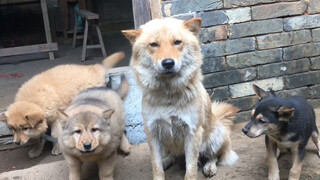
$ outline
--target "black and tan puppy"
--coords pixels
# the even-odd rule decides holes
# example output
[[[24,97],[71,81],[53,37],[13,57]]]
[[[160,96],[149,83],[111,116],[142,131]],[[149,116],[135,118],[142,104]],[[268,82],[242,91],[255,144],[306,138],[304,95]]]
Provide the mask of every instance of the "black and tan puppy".
[[[117,149],[122,150],[125,154],[129,153],[130,145],[124,133],[125,124],[124,120],[125,120],[124,106],[122,100],[127,94],[129,85],[127,79],[123,76],[120,86],[117,92],[106,88],[92,88],[84,91],[77,95],[69,107],[65,111],[60,113],[63,130],[59,137],[59,144],[60,146],[69,168],[69,180],[77,180],[81,179],[81,167],[82,163],[93,161],[98,163],[99,169],[99,179],[104,180],[113,180],[113,172],[116,160]]]
[[[306,150],[305,149],[310,136],[317,147],[319,158],[320,156],[320,139],[318,130],[315,121],[315,114],[313,108],[304,98],[295,96],[287,99],[283,99],[276,96],[272,90],[269,94],[254,84],[253,88],[257,96],[261,97],[261,101],[257,104],[255,109],[253,110],[251,119],[243,129],[243,132],[248,136],[252,138],[258,137],[261,135],[265,134],[265,140],[267,151],[268,167],[269,165],[268,176],[269,180],[280,180],[277,158],[277,149],[281,151],[290,150],[293,156],[293,167],[290,169],[289,180],[299,180],[301,169]]]

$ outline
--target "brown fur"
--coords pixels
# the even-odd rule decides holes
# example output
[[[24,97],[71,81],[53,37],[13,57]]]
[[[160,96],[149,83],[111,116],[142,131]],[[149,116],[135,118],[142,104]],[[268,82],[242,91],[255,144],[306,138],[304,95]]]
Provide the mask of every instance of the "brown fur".
[[[59,136],[59,142],[60,146],[69,168],[69,180],[77,180],[81,178],[81,165],[86,162],[93,161],[98,163],[99,169],[99,179],[113,179],[113,172],[116,159],[116,152],[118,148],[127,154],[129,153],[130,145],[124,133],[125,124],[124,121],[124,107],[121,99],[127,95],[122,92],[128,92],[128,83],[125,79],[120,86],[118,94],[114,91],[104,88],[93,88],[80,93],[66,110],[65,112],[61,114],[62,119],[63,131]]]
[[[132,45],[132,55],[131,64],[138,81],[143,90],[143,99],[142,104],[145,130],[150,149],[153,169],[153,179],[164,179],[164,173],[163,169],[172,164],[175,156],[185,154],[186,160],[186,172],[185,179],[197,179],[197,166],[199,153],[209,159],[203,169],[205,176],[213,176],[216,171],[216,161],[225,164],[232,164],[236,161],[237,157],[236,153],[231,150],[231,144],[229,136],[230,127],[233,119],[238,110],[236,107],[222,103],[214,103],[212,108],[211,100],[201,82],[202,78],[201,68],[202,60],[199,42],[197,36],[201,26],[201,19],[197,18],[182,22],[184,21],[171,18],[153,20],[142,26],[137,30],[130,30],[122,31]],[[164,61],[169,60],[174,62],[174,66],[170,69],[165,69]],[[161,154],[162,151],[170,153],[168,155]]]
[[[124,53],[115,53],[104,60],[102,65],[98,64],[85,66],[86,65],[60,65],[36,75],[22,85],[16,95],[14,103],[9,106],[0,119],[6,122],[8,126],[14,132],[14,142],[18,144],[25,144],[30,139],[39,139],[47,130],[48,126],[51,127],[51,135],[56,138],[60,124],[56,121],[58,109],[65,109],[76,95],[82,90],[92,87],[106,86],[106,79],[105,77],[108,69],[112,67],[124,57]],[[38,141],[42,143],[36,145],[29,153],[30,158],[38,157],[42,151],[44,141]],[[59,147],[55,144],[52,151],[52,154],[57,155],[61,153]]]

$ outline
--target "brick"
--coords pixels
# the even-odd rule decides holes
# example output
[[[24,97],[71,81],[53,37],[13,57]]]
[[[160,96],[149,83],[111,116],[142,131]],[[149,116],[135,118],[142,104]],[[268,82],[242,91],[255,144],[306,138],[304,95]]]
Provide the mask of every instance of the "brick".
[[[311,99],[315,99],[320,98],[320,85],[314,85],[316,86],[311,86],[310,89],[310,97]]]
[[[248,6],[247,8],[240,8],[228,10],[226,10],[226,15],[227,15],[229,20],[229,24],[238,23],[248,21],[252,20],[251,19],[251,10]]]
[[[289,18],[285,18],[284,21],[284,30],[286,31],[290,31],[304,29],[320,27],[320,14],[315,14],[317,15],[301,16]]]
[[[251,118],[251,109],[250,111],[246,111],[237,113],[237,115],[234,121],[235,123],[239,123],[249,121]]]
[[[320,57],[315,57],[310,59],[311,61],[311,68],[312,70],[316,70],[320,69]]]
[[[279,77],[275,78],[273,78],[261,80],[254,81],[242,83],[240,84],[231,85],[229,86],[230,90],[230,97],[235,98],[247,96],[255,94],[252,88],[252,84],[256,84],[257,85],[263,89],[267,89],[271,87],[272,87],[274,91],[276,91],[284,89],[284,87],[283,78]]]
[[[304,86],[318,84],[320,83],[320,71],[312,71],[314,72],[301,73],[293,75],[287,76],[286,81],[287,88],[290,89]]]
[[[203,83],[205,87],[206,88],[212,88],[226,85],[231,84],[243,82],[253,80],[256,76],[256,72],[254,68],[246,68],[248,69],[243,69],[231,71],[216,73],[204,75],[204,78]]]
[[[199,41],[203,43],[208,42],[212,42],[218,40],[223,40],[227,39],[228,31],[228,27],[226,25],[223,25],[219,26],[215,26],[207,28],[202,28],[199,34]]]
[[[258,101],[258,98],[255,96],[249,96],[251,97],[246,97],[234,99],[231,99],[227,101],[228,103],[232,104],[240,109],[240,111],[242,111],[251,110]]]
[[[283,20],[281,19],[273,19],[271,20],[265,20],[261,21],[247,22],[238,24],[230,25],[229,30],[229,37],[232,38],[247,37],[245,36],[259,35],[271,33],[279,32],[283,31]]]
[[[317,56],[320,55],[320,43],[312,43],[314,44],[309,44],[297,45],[285,48],[283,48],[283,59],[286,60],[301,59],[301,58]]]
[[[210,10],[221,9],[223,6],[222,0],[199,0],[195,1],[191,0],[172,0],[174,1],[163,2],[162,5],[162,11],[164,16],[170,16],[178,14],[186,13],[190,12],[205,11]]]
[[[211,99],[211,101],[221,101],[226,100],[229,96],[229,94],[228,87],[226,86],[222,87],[212,89],[212,93],[210,97]]]
[[[212,26],[219,25],[227,24],[228,22],[228,18],[224,11],[213,11],[209,12],[202,12],[196,15],[196,16],[201,18],[202,20],[202,27],[208,27]]]
[[[309,0],[309,7],[308,5],[309,9],[309,14],[320,13],[320,5],[319,0]]]
[[[306,3],[303,1],[299,2],[292,2],[280,3],[264,5],[252,7],[252,19],[255,20],[269,19],[274,18],[288,16],[296,15],[300,15],[304,13],[306,11],[307,7],[307,3]]]
[[[293,45],[301,44],[306,43],[311,41],[311,34],[309,30],[304,30],[300,31],[288,32],[283,33],[266,35],[257,37],[257,41],[258,49],[268,49]]]
[[[313,42],[320,42],[320,28],[318,29],[313,29],[312,32],[312,38]]]
[[[294,89],[288,90],[287,90],[276,92],[276,95],[283,98],[287,98],[293,96],[300,96],[306,98],[308,97],[308,87],[303,87],[301,88]]]
[[[225,41],[217,42],[212,43],[203,45],[201,47],[201,51],[204,58],[212,57],[216,57],[233,54],[244,52],[253,51],[255,48],[255,39],[253,38],[243,38],[241,39],[229,40]]]
[[[279,76],[284,75],[288,75],[298,73],[305,72],[310,70],[310,61],[307,59],[301,59],[299,60],[287,62],[276,63],[264,65],[257,68],[258,74],[258,79],[262,79]]]
[[[172,16],[173,17],[177,19],[184,20],[184,21],[187,20],[191,19],[195,17],[196,13],[186,13],[184,14],[180,14]]]
[[[295,1],[297,0],[224,0],[224,7],[227,8],[243,6],[249,6],[258,4],[269,3],[278,2]]]
[[[223,57],[215,57],[217,58],[211,57],[213,58],[209,58],[203,59],[202,72],[204,74],[211,73],[215,72],[222,71],[226,70],[225,62],[225,58]]]
[[[228,69],[234,69],[248,67],[256,65],[269,63],[274,62],[278,62],[282,60],[282,49],[274,49],[272,50],[258,51],[246,53],[239,54],[235,55],[227,56],[227,59]]]
[[[320,99],[311,99],[313,100],[308,100],[308,101],[313,107],[314,108],[319,108],[320,106]]]

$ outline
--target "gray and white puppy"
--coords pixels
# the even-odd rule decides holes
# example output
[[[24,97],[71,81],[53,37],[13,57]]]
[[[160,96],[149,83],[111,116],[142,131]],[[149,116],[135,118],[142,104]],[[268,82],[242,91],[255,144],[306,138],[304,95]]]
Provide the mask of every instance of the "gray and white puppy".
[[[120,87],[116,91],[106,88],[94,88],[88,89],[78,94],[70,105],[65,111],[60,113],[62,128],[58,141],[69,168],[69,180],[76,180],[81,179],[81,165],[85,162],[97,162],[99,169],[99,179],[113,179],[113,174],[117,151],[119,149],[128,155],[130,149],[130,145],[124,133],[125,123],[125,117],[123,101],[122,101],[127,95],[129,87],[127,78],[122,75]]]

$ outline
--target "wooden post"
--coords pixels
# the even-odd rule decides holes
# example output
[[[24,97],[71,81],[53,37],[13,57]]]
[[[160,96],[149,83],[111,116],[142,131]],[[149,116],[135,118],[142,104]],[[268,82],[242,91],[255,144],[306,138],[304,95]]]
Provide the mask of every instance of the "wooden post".
[[[161,18],[162,18],[161,4],[161,0],[149,0],[150,4],[151,14],[152,19]]]
[[[41,0],[41,6],[43,17],[45,30],[46,38],[48,44],[52,43],[50,27],[48,15],[48,12],[47,7],[46,0]],[[54,60],[54,54],[53,52],[49,52],[49,58],[50,60]]]
[[[149,1],[147,0],[132,0],[133,13],[134,19],[134,25],[136,29],[140,27],[140,25],[142,25],[151,20],[152,19],[150,6],[149,5]]]

